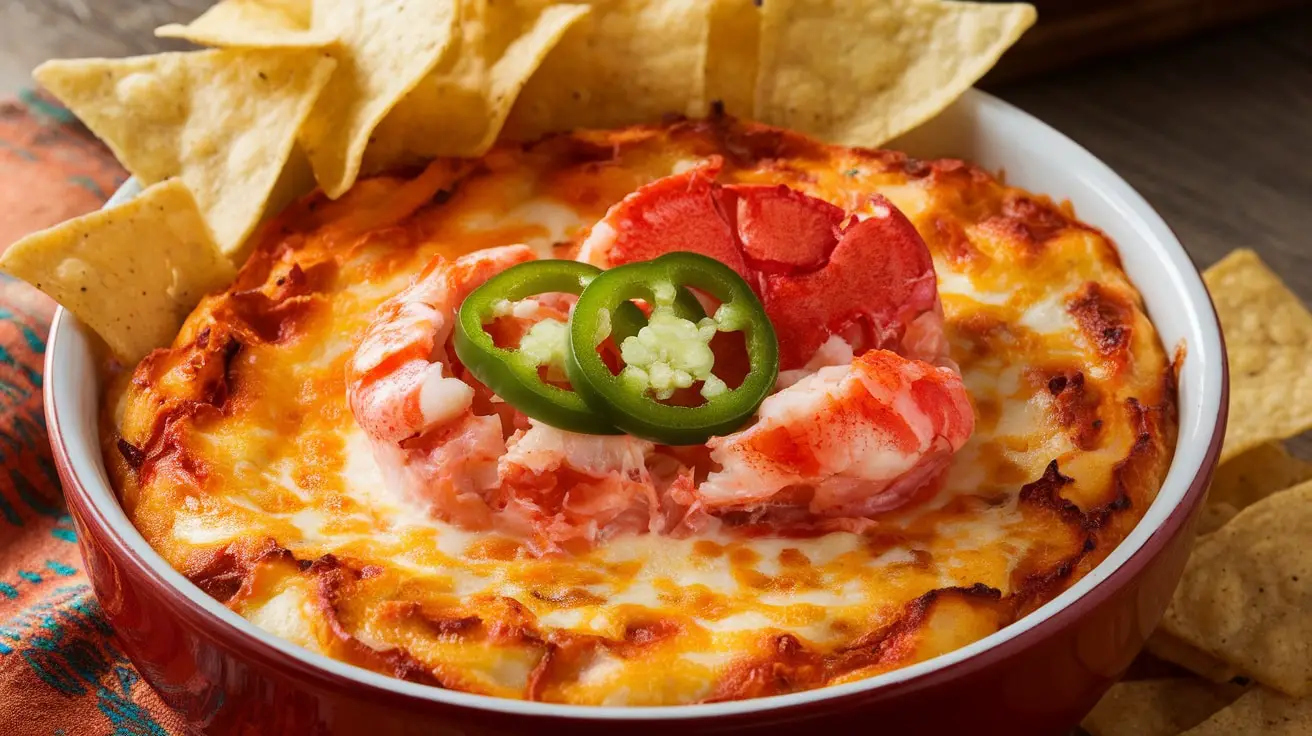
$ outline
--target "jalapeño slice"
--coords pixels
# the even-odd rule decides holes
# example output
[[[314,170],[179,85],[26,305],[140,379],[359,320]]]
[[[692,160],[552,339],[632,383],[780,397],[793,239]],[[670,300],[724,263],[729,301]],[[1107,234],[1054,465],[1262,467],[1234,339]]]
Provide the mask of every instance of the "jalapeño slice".
[[[570,323],[567,374],[574,389],[584,401],[621,431],[662,444],[689,445],[736,430],[749,418],[774,387],[779,369],[777,338],[757,296],[736,272],[716,260],[695,253],[669,253],[652,261],[624,265],[601,273],[582,291]],[[750,369],[741,385],[731,389],[713,373],[709,342],[715,331],[743,332]],[[681,315],[677,303],[689,287],[703,291],[722,303],[713,316],[694,323]],[[651,322],[636,334],[622,336],[616,314],[635,299],[654,305]],[[661,403],[676,389],[688,387],[701,381],[704,403],[694,407]],[[608,337],[615,337],[627,364],[616,376],[597,351]]]
[[[530,417],[560,429],[587,434],[616,434],[620,432],[576,393],[543,380],[541,368],[566,370],[564,363],[568,352],[568,326],[556,320],[545,320],[532,326],[518,349],[498,347],[485,325],[512,313],[515,302],[544,293],[579,294],[603,271],[589,264],[568,260],[538,260],[515,265],[485,282],[465,299],[458,312],[453,338],[455,353],[470,372],[496,395]],[[618,339],[637,334],[648,321],[636,306],[628,302],[613,310],[612,326]],[[705,315],[693,294],[685,292],[676,298],[676,313],[695,319]]]

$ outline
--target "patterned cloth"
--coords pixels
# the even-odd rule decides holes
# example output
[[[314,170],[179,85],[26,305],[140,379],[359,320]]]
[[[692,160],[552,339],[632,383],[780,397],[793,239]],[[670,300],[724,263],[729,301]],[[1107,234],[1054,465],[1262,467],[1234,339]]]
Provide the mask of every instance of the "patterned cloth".
[[[41,398],[43,352],[54,303],[28,285],[0,274],[0,735],[164,735],[183,732],[180,718],[159,701],[120,651],[86,580],[70,518],[66,513],[47,438]],[[18,100],[0,101],[0,251],[26,233],[96,209],[126,177],[110,153],[65,110],[35,93],[25,93]]]

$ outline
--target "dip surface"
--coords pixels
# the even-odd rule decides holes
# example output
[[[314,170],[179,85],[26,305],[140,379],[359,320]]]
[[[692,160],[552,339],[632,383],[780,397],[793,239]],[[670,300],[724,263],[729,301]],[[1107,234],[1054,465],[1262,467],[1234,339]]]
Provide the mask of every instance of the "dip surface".
[[[1051,599],[1103,559],[1140,520],[1164,478],[1176,437],[1175,390],[1169,361],[1111,242],[1064,206],[1004,184],[960,160],[916,161],[896,152],[832,148],[780,130],[721,119],[556,136],[532,145],[494,148],[454,190],[416,199],[413,173],[365,178],[337,202],[313,194],[265,226],[255,253],[229,290],[203,300],[170,348],[152,353],[132,372],[113,376],[103,421],[105,460],[127,513],[155,550],[200,587],[258,626],[315,651],[380,672],[469,692],[578,704],[655,705],[757,697],[863,678],[936,656],[989,635]],[[488,247],[526,242],[545,257],[569,257],[608,208],[636,188],[715,155],[724,156],[723,182],[780,183],[851,210],[875,192],[885,195],[915,224],[933,254],[951,349],[970,394],[977,427],[934,498],[880,517],[872,531],[800,538],[750,537],[725,531],[683,539],[650,534],[614,538],[582,555],[534,558],[512,539],[445,526],[398,494],[381,472],[346,403],[345,366],[380,303],[406,286],[436,253],[451,257]]]

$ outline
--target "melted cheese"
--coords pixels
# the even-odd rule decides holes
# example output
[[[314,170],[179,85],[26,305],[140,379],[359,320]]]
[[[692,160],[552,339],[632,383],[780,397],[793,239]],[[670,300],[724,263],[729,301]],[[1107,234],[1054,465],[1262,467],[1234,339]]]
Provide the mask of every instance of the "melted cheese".
[[[210,298],[189,319],[172,350],[151,355],[106,403],[106,456],[130,517],[171,564],[257,625],[292,641],[365,667],[472,692],[579,703],[663,704],[746,697],[849,680],[922,660],[985,636],[1060,591],[1123,539],[1151,500],[1168,463],[1174,422],[1165,355],[1109,242],[1051,203],[1015,190],[960,162],[913,162],[895,153],[835,149],[751,125],[684,123],[669,127],[559,137],[528,148],[500,148],[453,196],[338,243],[333,224],[379,207],[405,180],[368,179],[337,203],[311,198],[283,214],[229,293]],[[575,557],[534,559],[512,541],[458,529],[431,519],[423,505],[396,492],[345,404],[344,366],[379,303],[405,286],[429,259],[496,245],[528,242],[545,255],[578,242],[613,202],[643,183],[688,166],[713,151],[729,155],[726,180],[784,183],[851,209],[872,192],[883,192],[915,222],[934,254],[952,348],[975,406],[978,428],[932,499],[882,517],[865,534],[834,533],[812,538],[743,538],[725,530],[686,540],[650,535],[620,537]],[[269,304],[252,314],[236,309],[238,292],[263,294]],[[147,458],[129,464],[119,439]]]

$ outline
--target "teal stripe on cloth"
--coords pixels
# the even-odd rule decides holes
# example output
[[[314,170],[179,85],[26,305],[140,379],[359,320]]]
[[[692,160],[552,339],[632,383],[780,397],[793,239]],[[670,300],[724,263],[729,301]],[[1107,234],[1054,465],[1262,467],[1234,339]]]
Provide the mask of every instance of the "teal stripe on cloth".
[[[134,701],[133,691],[141,680],[126,658],[106,637],[112,632],[87,584],[59,587],[48,597],[30,605],[15,618],[13,625],[0,631],[12,644],[4,643],[0,655],[9,656],[17,653],[40,680],[57,691],[69,696],[95,696],[97,710],[105,717],[113,736],[170,736],[146,708]]]
[[[54,560],[47,560],[45,564],[46,567],[57,574],[63,576],[71,576],[76,574],[77,570],[74,568]]]
[[[43,99],[33,89],[24,89],[19,92],[18,99],[30,111],[36,115],[50,119],[62,124],[77,124],[78,120],[70,111],[58,105]]]

